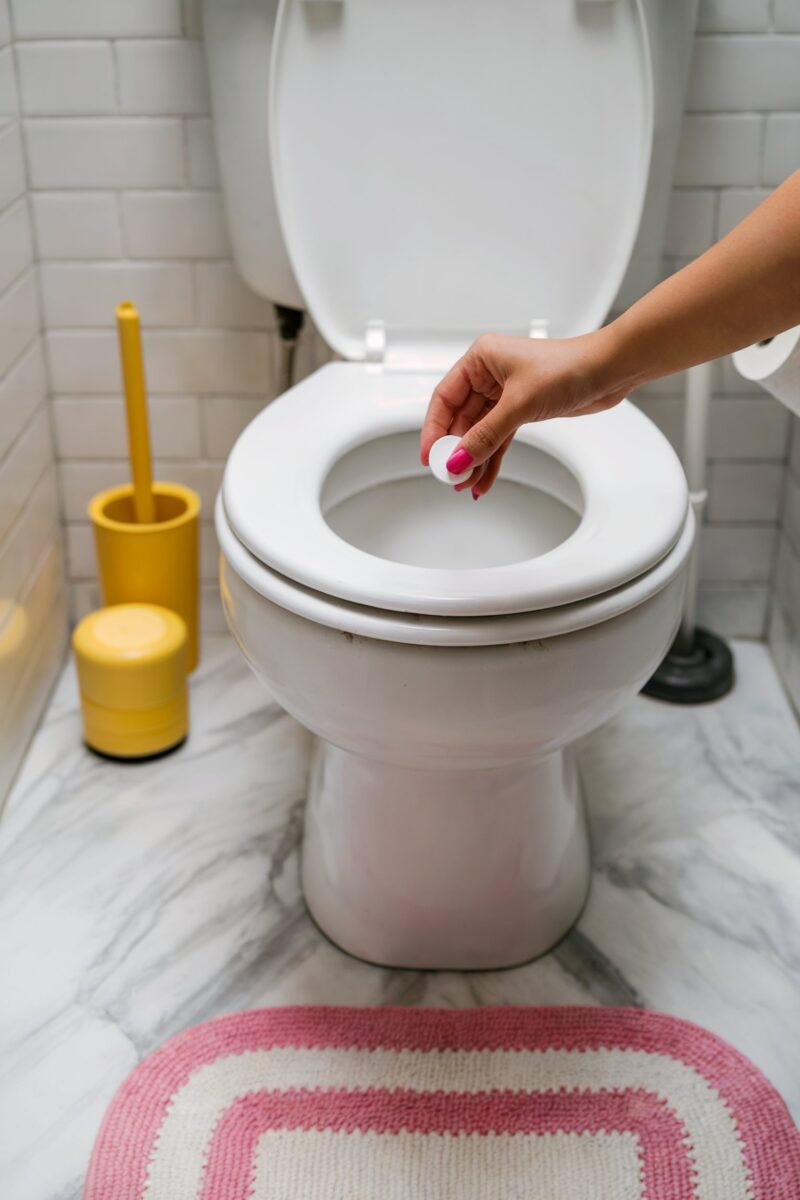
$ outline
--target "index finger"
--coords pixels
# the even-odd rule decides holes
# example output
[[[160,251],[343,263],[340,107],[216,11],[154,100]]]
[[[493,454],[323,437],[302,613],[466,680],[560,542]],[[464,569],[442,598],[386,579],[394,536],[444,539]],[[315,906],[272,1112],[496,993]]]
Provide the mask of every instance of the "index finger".
[[[454,364],[437,386],[432,395],[420,435],[421,462],[427,466],[430,449],[436,440],[448,433],[454,418],[471,393],[472,387],[467,371],[464,356]]]

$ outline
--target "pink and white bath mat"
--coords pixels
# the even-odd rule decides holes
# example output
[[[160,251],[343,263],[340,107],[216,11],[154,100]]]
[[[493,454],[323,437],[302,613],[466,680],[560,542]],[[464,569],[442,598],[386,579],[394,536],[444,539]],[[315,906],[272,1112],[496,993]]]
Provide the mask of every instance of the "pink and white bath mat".
[[[120,1088],[98,1133],[83,1200],[800,1200],[800,1138],[779,1095],[751,1063],[719,1038],[691,1024],[663,1015],[626,1009],[502,1007],[464,1011],[298,1007],[250,1011],[215,1020],[180,1034],[143,1062]]]

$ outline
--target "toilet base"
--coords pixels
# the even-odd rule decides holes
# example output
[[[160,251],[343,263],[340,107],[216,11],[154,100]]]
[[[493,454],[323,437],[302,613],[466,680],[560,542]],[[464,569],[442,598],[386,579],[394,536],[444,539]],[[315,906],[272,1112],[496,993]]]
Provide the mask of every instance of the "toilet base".
[[[577,772],[569,750],[545,758],[487,769],[454,771],[408,768],[358,757],[320,740],[316,747],[306,814],[302,872],[305,897],[314,920],[331,940],[350,954],[386,966],[421,969],[487,970],[509,967],[541,955],[557,942],[576,920],[585,902],[590,876],[588,837]]]

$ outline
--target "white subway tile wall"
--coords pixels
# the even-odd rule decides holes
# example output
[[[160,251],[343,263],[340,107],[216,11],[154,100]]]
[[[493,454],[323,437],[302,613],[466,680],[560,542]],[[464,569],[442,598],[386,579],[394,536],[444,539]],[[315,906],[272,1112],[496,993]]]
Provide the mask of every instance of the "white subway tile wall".
[[[715,217],[717,206],[717,194],[711,190],[683,190],[674,190],[671,198],[664,247],[665,254],[681,257],[698,255],[710,247],[715,240]]]
[[[162,187],[182,186],[185,178],[182,123],[176,118],[90,118],[27,118],[24,123],[30,182],[33,189],[68,189]],[[20,64],[20,77],[25,79],[24,59]]]
[[[79,115],[109,113],[115,106],[115,88],[112,46],[108,43],[94,41],[65,43],[57,41],[21,43],[17,48],[17,60],[19,68],[21,106],[26,114],[70,113]]]
[[[738,33],[765,32],[770,26],[770,0],[700,0],[697,31],[705,33]]]
[[[774,585],[774,594],[769,631],[769,640],[773,655],[795,706],[800,713],[800,417],[792,417],[791,452],[785,479],[781,525]]]
[[[89,193],[49,192],[44,191],[31,194],[31,202],[39,256],[45,263],[55,260],[79,260],[120,259],[123,255],[122,234],[117,197],[112,193],[95,192]]]
[[[795,0],[773,0],[774,6],[774,27],[777,32],[800,33],[800,7]]]
[[[94,491],[127,476],[113,309],[116,300],[131,296],[142,310],[155,451],[162,475],[190,481],[203,495],[204,614],[219,628],[211,506],[225,458],[242,427],[275,395],[278,346],[272,307],[242,284],[231,261],[213,142],[198,0],[80,0],[11,0],[27,146],[35,243],[39,259],[59,471],[75,616],[96,601],[95,567],[84,505]],[[675,270],[724,235],[800,163],[800,6],[793,0],[701,0],[695,56],[667,232],[665,270]],[[702,616],[721,632],[765,636],[776,557],[790,418],[781,407],[737,376],[727,362],[717,370],[710,436],[710,496],[702,555]],[[25,239],[21,217],[10,207],[22,191],[2,139],[15,140],[16,131],[0,129],[0,197],[8,195],[9,225],[0,224],[0,274],[14,270],[14,229]],[[683,380],[675,376],[643,390],[634,398],[679,445]],[[299,353],[303,371],[324,360],[326,349],[309,329]],[[12,289],[8,302],[16,329],[30,325],[30,300]],[[0,365],[20,339],[10,328],[0,342]],[[0,99],[7,89],[0,61]]]
[[[11,283],[21,275],[26,267],[32,262],[33,254],[29,209],[26,197],[22,197],[9,208],[0,214],[0,291],[5,291]]]
[[[11,46],[5,46],[0,51],[0,114],[12,117],[17,116],[17,91],[14,67],[13,50]]]
[[[6,0],[0,0],[0,285],[0,807],[25,750],[61,662],[66,638],[66,593],[62,554],[57,479],[47,399],[48,386],[34,260],[34,250],[26,180],[23,142],[20,130],[10,22]]]
[[[761,154],[764,120],[760,115],[744,113],[689,113],[684,118],[683,131],[676,170],[675,182],[678,187],[723,187],[741,185],[755,185],[760,183]],[[696,37],[696,45],[704,39]]]
[[[149,321],[165,326],[192,326],[194,307],[191,266],[173,263],[136,262],[70,263],[42,263],[40,270],[40,279],[44,318],[48,328],[73,327],[95,327],[106,323],[120,296],[127,297],[149,316]]]
[[[55,39],[125,37],[180,36],[183,30],[180,0],[109,0],[82,0],[76,4],[65,3],[61,0],[11,0],[11,11],[16,39]]]
[[[211,119],[207,117],[186,120],[185,125],[187,138],[188,170],[188,183],[197,187],[218,187],[220,183],[216,157]]]
[[[800,5],[793,0],[701,0],[696,41],[665,248],[665,271],[676,270],[726,234],[768,195],[772,188],[800,166],[800,38],[787,35],[800,33]],[[786,522],[787,456],[791,416],[782,406],[738,375],[726,359],[716,369],[709,439],[709,496],[701,542],[700,619],[722,634],[763,637],[769,627],[774,644],[775,615],[770,622],[774,588],[782,589],[777,550],[787,540],[780,521]],[[682,439],[683,381],[674,376],[642,390],[634,398],[680,449]],[[796,676],[800,677],[800,644],[798,640]],[[800,628],[800,610],[794,616],[794,628]]]
[[[220,193],[215,190],[126,192],[120,198],[126,246],[129,256],[135,258],[225,259],[230,253]]]
[[[780,183],[791,171],[795,170],[800,159],[800,113],[775,113],[768,117],[766,123],[763,170],[763,182],[770,184]],[[795,39],[799,44],[800,39]]]
[[[721,191],[719,198],[719,208],[717,228],[717,237],[723,237],[728,233],[770,194],[770,188],[731,188]]]
[[[10,121],[0,121],[0,209],[5,209],[15,198],[23,197],[26,187],[26,182],[21,130],[19,121],[15,119]]]
[[[61,460],[80,459],[113,460],[123,458],[127,452],[127,435],[124,416],[118,396],[100,397],[80,397],[60,396],[54,401],[53,412],[57,452]],[[160,396],[151,398],[149,416],[153,454],[163,458],[199,459],[203,456],[197,398],[185,396]],[[91,444],[87,444],[85,433],[88,424],[93,430]]]
[[[686,106],[690,111],[719,113],[790,110],[800,107],[800,71],[796,68],[800,51],[800,38],[787,35],[707,35],[696,40]]]
[[[136,41],[130,40],[115,43],[119,77],[120,110],[127,113],[203,115],[209,111],[209,96],[203,48],[199,41],[155,40]]]

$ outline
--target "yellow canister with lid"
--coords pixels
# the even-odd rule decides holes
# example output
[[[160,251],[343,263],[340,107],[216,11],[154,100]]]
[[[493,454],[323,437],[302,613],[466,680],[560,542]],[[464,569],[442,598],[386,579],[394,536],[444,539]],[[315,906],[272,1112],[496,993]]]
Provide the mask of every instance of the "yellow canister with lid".
[[[72,641],[78,675],[85,741],[96,751],[119,758],[139,758],[167,751],[182,742],[188,732],[187,625],[177,613],[160,606],[141,603],[124,603],[90,612],[76,627]]]
[[[198,660],[199,621],[198,604],[198,553],[200,498],[192,489],[175,483],[156,482],[151,485],[156,520],[149,523],[137,523],[134,508],[134,487],[130,484],[114,487],[94,496],[87,508],[94,530],[103,605],[114,606],[130,601],[163,606],[177,613],[186,622],[188,642],[188,670],[193,672]]]

